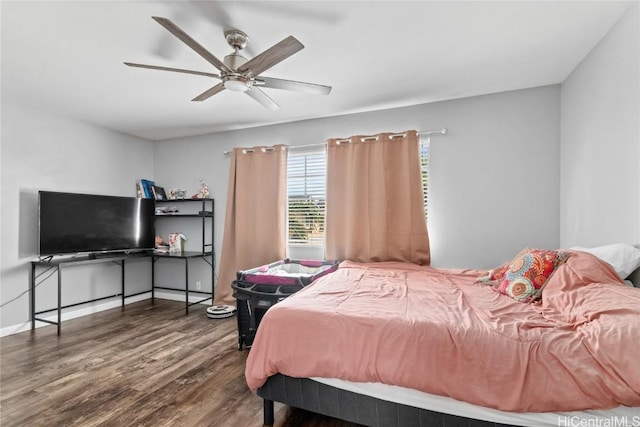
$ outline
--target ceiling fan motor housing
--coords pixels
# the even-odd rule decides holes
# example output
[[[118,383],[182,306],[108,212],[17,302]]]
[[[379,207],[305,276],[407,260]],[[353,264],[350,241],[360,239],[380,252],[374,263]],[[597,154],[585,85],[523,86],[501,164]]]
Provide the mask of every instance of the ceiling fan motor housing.
[[[235,52],[224,57],[223,63],[234,72],[232,73],[221,72],[221,78],[225,87],[230,90],[243,92],[249,89],[252,83],[251,78],[241,73],[235,72],[243,64],[247,62],[247,59],[245,58],[236,51]]]
[[[241,66],[247,62],[247,59],[238,53],[234,52],[224,57],[223,61],[226,66],[235,71],[236,70]]]

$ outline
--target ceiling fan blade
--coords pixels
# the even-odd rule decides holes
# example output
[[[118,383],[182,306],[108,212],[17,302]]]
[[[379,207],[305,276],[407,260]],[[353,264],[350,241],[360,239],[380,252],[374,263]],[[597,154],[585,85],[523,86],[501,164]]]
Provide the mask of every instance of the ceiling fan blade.
[[[219,70],[230,73],[234,72],[221,61],[176,25],[173,22],[166,18],[153,16],[152,18],[159,23],[175,36],[187,45],[206,60]]]
[[[133,67],[144,68],[149,69],[166,71],[183,73],[190,74],[199,75],[216,78],[220,79],[221,77],[219,75],[211,73],[190,70],[182,69],[167,67],[150,65],[134,63],[124,62],[125,65]]]
[[[192,99],[192,101],[203,101],[220,92],[224,90],[225,88],[223,83],[221,82]]]
[[[289,36],[248,61],[244,64],[237,68],[239,73],[249,73],[250,76],[255,77],[264,71],[270,68],[297,52],[304,48],[304,45],[292,36]]]
[[[277,110],[281,108],[277,103],[261,90],[255,87],[251,87],[245,93],[261,104],[267,108],[271,110]]]
[[[287,80],[260,76],[254,80],[254,84],[255,84],[261,87],[286,90],[325,95],[329,94],[333,87],[311,83]]]

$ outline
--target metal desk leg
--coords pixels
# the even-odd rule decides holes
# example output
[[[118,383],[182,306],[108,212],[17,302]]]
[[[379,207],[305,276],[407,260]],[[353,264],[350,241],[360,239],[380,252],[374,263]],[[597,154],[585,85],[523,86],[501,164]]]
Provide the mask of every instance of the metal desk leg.
[[[188,267],[189,265],[188,258],[185,258],[185,296],[186,300],[185,303],[186,311],[186,315],[188,315],[189,309],[189,288]]]
[[[151,268],[152,269],[151,274],[151,280],[152,288],[151,293],[152,305],[155,301],[155,264],[157,260],[156,257],[152,257]]]
[[[36,315],[35,314],[36,310],[35,301],[35,294],[36,266],[32,262],[31,269],[30,294],[30,302],[31,324],[31,331],[35,331],[35,319]]]
[[[60,336],[61,334],[61,305],[62,307],[61,298],[61,281],[62,283],[61,271],[62,269],[60,265],[58,267],[57,277],[58,279],[58,288],[57,309],[57,335]]]
[[[124,311],[125,303],[125,259],[121,260],[121,286],[122,304],[122,308]]]
[[[211,287],[211,305],[214,305],[215,299],[214,295],[215,283],[215,254],[212,253],[211,258]]]

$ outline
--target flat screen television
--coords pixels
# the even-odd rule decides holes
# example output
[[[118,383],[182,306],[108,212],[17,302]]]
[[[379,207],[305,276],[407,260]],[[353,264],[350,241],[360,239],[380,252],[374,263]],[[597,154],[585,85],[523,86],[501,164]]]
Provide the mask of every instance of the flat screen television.
[[[38,254],[42,256],[83,253],[94,253],[121,251],[136,251],[153,249],[155,241],[155,207],[153,199],[59,192],[39,191],[38,205],[39,213]]]

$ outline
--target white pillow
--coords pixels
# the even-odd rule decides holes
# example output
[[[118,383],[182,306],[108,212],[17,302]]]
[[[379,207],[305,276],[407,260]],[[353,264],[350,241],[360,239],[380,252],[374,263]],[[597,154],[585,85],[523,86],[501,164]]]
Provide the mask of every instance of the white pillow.
[[[611,265],[623,280],[627,278],[633,271],[640,267],[640,250],[632,245],[623,243],[619,243],[591,248],[574,247],[570,249],[578,250],[590,253]]]

